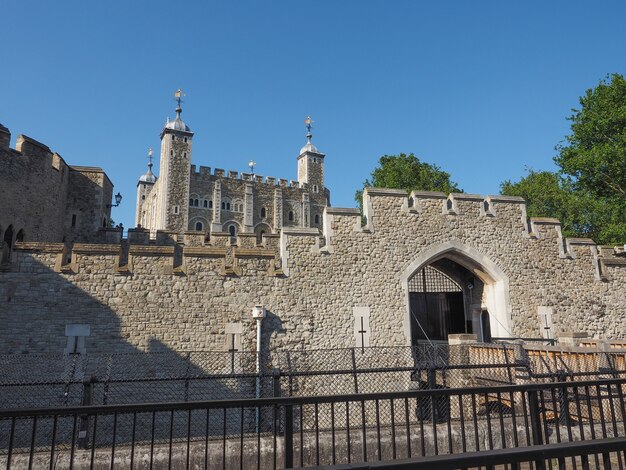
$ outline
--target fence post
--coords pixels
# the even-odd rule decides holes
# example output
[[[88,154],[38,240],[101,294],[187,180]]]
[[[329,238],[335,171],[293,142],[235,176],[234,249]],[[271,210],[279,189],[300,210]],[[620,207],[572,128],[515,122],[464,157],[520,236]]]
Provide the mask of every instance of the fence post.
[[[560,408],[560,412],[559,421],[569,427],[570,427],[569,399],[568,394],[567,387],[562,387],[558,389],[558,399]],[[567,373],[562,370],[557,370],[557,382],[565,382],[567,377]]]
[[[281,374],[280,369],[274,369],[272,372],[273,395],[273,397],[280,397],[281,395],[281,382],[280,384]]]
[[[539,408],[538,390],[532,389],[527,391],[529,411],[532,436],[532,445],[543,445],[541,416]],[[545,470],[544,460],[535,460],[535,468],[538,470]]]
[[[79,448],[86,449],[88,446],[89,435],[88,437],[89,423],[89,415],[85,414],[81,414],[80,417],[78,433],[78,444]],[[93,405],[93,384],[95,381],[95,377],[89,376],[83,380],[83,389],[82,406]]]
[[[351,352],[352,368],[353,372],[354,388],[354,393],[358,394],[359,393],[358,388],[358,378],[356,365],[355,348],[351,348]]]
[[[436,381],[436,369],[434,365],[430,364],[427,373],[428,389],[432,391],[436,390],[437,386]],[[431,406],[431,419],[433,424],[438,422],[437,409],[437,399],[434,394],[431,394],[431,400],[430,398]]]
[[[286,469],[293,468],[293,405],[291,404],[284,405],[285,409],[285,424],[284,445],[285,467]]]

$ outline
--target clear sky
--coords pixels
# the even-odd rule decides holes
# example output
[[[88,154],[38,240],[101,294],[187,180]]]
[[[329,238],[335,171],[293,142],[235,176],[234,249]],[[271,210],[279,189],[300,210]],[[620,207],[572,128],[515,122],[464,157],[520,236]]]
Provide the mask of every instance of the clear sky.
[[[314,118],[314,142],[326,156],[326,180],[333,206],[354,207],[353,196],[383,154],[412,153],[447,170],[467,193],[496,194],[503,179],[520,179],[526,168],[553,169],[554,146],[569,132],[567,117],[585,90],[596,85],[608,72],[626,73],[626,1],[351,1],[345,0],[287,1],[53,1],[4,0],[0,9],[2,45],[0,68],[0,122],[10,129],[14,139],[20,132],[45,143],[71,164],[103,167],[124,199],[121,206],[113,210],[113,219],[134,227],[136,180],[146,169],[148,147],[159,148],[159,134],[167,116],[174,117],[173,92],[181,86],[187,95],[182,117],[194,132],[193,164],[244,171],[250,158],[257,162],[256,174],[296,179],[296,158],[305,140],[304,118],[309,114]]]

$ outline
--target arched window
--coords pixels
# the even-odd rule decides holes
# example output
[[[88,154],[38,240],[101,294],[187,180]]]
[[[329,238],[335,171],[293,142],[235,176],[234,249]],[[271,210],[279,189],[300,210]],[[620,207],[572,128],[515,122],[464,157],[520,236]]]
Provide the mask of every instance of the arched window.
[[[195,207],[199,207],[199,199],[194,199],[194,205]]]
[[[317,225],[319,225],[319,216],[317,213],[314,218],[314,223]]]
[[[203,226],[202,222],[198,222],[200,221],[196,222],[195,226],[195,230],[197,231],[201,231],[203,230]]]
[[[265,218],[266,216],[266,208],[264,207],[263,206],[260,210],[260,216],[261,218]]]
[[[226,205],[226,210],[229,211],[231,210],[231,206],[230,202],[227,202]]]
[[[194,201],[193,198],[190,198],[189,201],[189,205],[190,207],[193,206]]]
[[[257,242],[258,244],[262,243],[265,232],[264,230],[260,230],[257,236]]]
[[[209,201],[205,200],[203,202],[203,207],[206,208],[208,207],[208,202]]]
[[[23,242],[25,237],[25,234],[23,229],[20,229],[17,234],[16,237],[16,241],[19,242]]]
[[[294,221],[294,215],[293,211],[289,211],[288,216],[288,220],[290,221]]]
[[[235,237],[236,235],[236,226],[234,225],[230,225],[229,228],[229,232],[231,237]]]
[[[106,217],[103,218],[102,227],[105,228],[108,226],[107,219]],[[72,226],[75,226],[76,219],[76,217],[75,213],[72,217]]]
[[[213,208],[213,204],[212,200],[209,200],[208,202],[208,206],[209,208]]]
[[[221,209],[224,210],[225,210],[226,207],[225,202],[222,202],[221,205]]]

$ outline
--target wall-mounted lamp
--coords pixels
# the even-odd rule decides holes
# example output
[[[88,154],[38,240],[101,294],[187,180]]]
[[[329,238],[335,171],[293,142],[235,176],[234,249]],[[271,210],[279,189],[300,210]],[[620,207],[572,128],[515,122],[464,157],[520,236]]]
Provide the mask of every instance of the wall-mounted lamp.
[[[122,196],[119,192],[114,196],[116,204],[107,204],[106,207],[109,208],[115,207],[119,206],[122,200]]]

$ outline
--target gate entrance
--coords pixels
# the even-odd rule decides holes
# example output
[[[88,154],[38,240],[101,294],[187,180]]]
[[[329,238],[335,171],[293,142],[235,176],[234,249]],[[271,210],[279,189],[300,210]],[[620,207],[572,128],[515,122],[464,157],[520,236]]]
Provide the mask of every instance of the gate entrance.
[[[450,275],[444,272],[442,268],[449,272],[451,267],[457,270],[465,270],[452,262],[437,262],[442,266],[427,265],[415,274],[408,282],[411,319],[412,344],[423,341],[448,341],[448,334],[463,333],[471,333],[471,321],[467,321],[465,302],[464,287]],[[471,292],[473,284],[468,284],[465,288]]]

